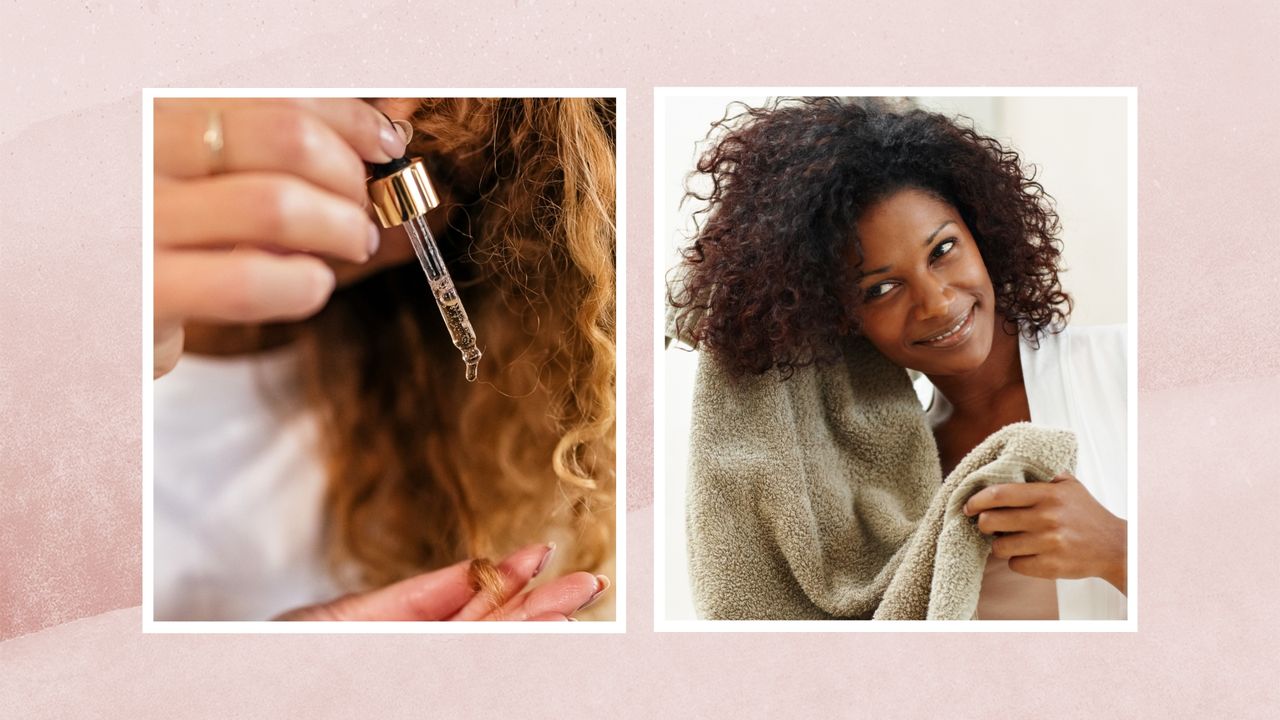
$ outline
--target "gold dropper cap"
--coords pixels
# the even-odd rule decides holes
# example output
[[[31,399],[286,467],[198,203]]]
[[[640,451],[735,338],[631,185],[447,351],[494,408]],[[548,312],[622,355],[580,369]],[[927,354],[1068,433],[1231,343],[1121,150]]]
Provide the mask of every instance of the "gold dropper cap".
[[[434,189],[421,159],[417,158],[411,160],[403,158],[373,167],[373,174],[368,183],[368,192],[376,214],[383,228],[397,227],[410,219],[423,215],[441,203]]]

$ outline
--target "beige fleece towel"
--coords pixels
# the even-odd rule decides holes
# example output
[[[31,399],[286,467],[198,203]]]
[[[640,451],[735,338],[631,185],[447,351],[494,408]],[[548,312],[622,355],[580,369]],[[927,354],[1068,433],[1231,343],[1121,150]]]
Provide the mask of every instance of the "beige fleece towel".
[[[1058,472],[1075,470],[1075,441],[1072,433],[1020,423],[1003,428],[971,452],[944,481],[932,435],[906,372],[886,360],[863,339],[851,340],[843,365],[803,368],[783,382],[774,373],[734,380],[708,352],[701,355],[694,397],[687,523],[691,577],[698,614],[707,619],[972,619],[990,543],[960,509],[977,489],[996,483],[1050,480]]]

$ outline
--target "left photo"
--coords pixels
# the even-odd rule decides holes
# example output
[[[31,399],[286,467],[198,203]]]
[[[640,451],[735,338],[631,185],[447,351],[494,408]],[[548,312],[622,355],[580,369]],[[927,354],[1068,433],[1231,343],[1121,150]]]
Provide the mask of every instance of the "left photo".
[[[153,630],[221,628],[188,624],[203,621],[615,621],[617,587],[617,204],[619,95],[594,97],[267,97],[202,96],[207,91],[152,90],[145,93],[144,328],[144,625]]]

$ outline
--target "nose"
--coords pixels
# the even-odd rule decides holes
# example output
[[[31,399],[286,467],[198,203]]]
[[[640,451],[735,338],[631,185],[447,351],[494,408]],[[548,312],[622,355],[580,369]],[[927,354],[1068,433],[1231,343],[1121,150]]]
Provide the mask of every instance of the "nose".
[[[955,296],[954,290],[942,279],[931,273],[927,273],[917,285],[915,312],[918,320],[928,320],[940,317],[944,318],[948,316],[950,306]]]

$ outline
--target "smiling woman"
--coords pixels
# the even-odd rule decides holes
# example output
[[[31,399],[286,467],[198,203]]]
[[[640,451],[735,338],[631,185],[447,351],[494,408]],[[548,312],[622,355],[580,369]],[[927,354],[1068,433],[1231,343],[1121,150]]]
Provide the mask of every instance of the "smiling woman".
[[[905,566],[928,531],[930,507],[950,507],[933,538],[947,537],[951,521],[972,531],[970,562],[974,597],[961,597],[958,606],[983,619],[1124,618],[1127,581],[1125,498],[1126,347],[1120,328],[1066,329],[1073,302],[1062,288],[1060,222],[1052,201],[1018,153],[975,129],[971,121],[876,99],[809,98],[774,102],[722,120],[696,167],[710,190],[689,195],[705,205],[670,292],[671,334],[704,351],[694,398],[688,526],[695,603],[705,618],[895,617]],[[901,405],[906,370],[928,380],[926,407]],[[997,482],[979,459],[1030,464]],[[1042,428],[1069,430],[1043,444],[1006,442]],[[771,596],[776,602],[725,601],[734,592]],[[939,578],[920,591],[939,599]],[[756,555],[726,565],[725,556]],[[950,562],[939,549],[938,568]]]

